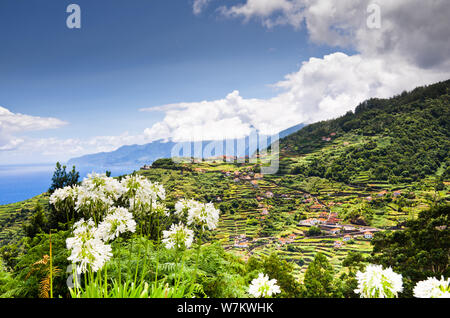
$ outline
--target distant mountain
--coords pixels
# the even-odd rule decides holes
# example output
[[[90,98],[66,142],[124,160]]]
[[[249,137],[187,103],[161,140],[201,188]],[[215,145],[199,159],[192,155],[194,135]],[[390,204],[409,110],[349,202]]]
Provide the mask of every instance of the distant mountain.
[[[161,158],[171,158],[172,150],[178,143],[170,141],[166,142],[159,140],[143,145],[131,145],[123,146],[114,151],[86,155],[79,157],[70,159],[67,164],[70,166],[74,165],[78,167],[85,167],[108,168],[120,166],[135,167],[136,168],[145,164],[150,164],[154,161]],[[223,155],[232,156],[236,155],[237,157],[250,156],[256,152],[257,146],[249,142],[251,136],[248,136],[231,143],[235,146],[231,148],[226,148],[227,142],[223,140],[223,151],[217,150],[212,154],[215,156],[221,156]],[[203,149],[212,143],[219,143],[216,141],[203,141],[196,144],[187,142],[181,144],[191,150],[192,156],[199,158],[203,156],[199,149]],[[302,129],[306,125],[300,124],[279,132],[279,138],[283,138]],[[237,149],[236,145],[245,142],[245,149]],[[270,143],[276,141],[276,136],[269,137]],[[201,143],[201,147],[196,146]]]

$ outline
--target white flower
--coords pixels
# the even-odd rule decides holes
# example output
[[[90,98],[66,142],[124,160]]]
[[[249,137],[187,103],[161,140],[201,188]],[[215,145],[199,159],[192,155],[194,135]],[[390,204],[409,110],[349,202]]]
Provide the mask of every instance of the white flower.
[[[260,298],[261,297],[271,297],[273,294],[280,293],[280,288],[277,284],[277,282],[275,279],[269,280],[269,276],[262,274],[264,273],[260,273],[257,278],[253,279],[249,287],[248,292],[248,293],[254,297]]]
[[[154,204],[158,200],[164,200],[166,195],[164,187],[158,183],[154,183],[150,182],[147,178],[137,175],[133,175],[127,176],[121,181],[121,183],[124,189],[124,195],[129,203],[130,209],[134,210],[139,209],[148,209],[151,207],[153,210]]]
[[[106,210],[114,204],[114,202],[111,197],[107,196],[105,192],[98,188],[93,188],[89,189],[82,185],[82,186],[78,188],[75,209],[77,211],[83,211],[83,210],[92,212],[93,209],[98,210],[102,210],[100,211]]]
[[[67,258],[74,263],[77,263],[77,272],[81,274],[85,272],[90,268],[95,272],[102,268],[105,263],[109,260],[112,255],[110,245],[106,245],[101,239],[93,221],[89,220],[87,223],[82,219],[74,224],[74,237],[69,238],[66,240],[67,248],[71,251],[71,255]]]
[[[111,200],[115,201],[122,195],[125,190],[120,182],[113,178],[109,177],[105,174],[91,173],[93,174],[88,174],[87,178],[84,179],[81,185],[89,192],[101,194],[102,196],[106,197]]]
[[[182,199],[175,204],[175,215],[176,215],[181,218],[182,217],[187,213],[188,213],[189,209],[195,206],[199,203],[198,202],[194,200]]]
[[[180,249],[184,247],[190,248],[193,242],[194,235],[193,231],[189,229],[181,223],[177,224],[179,225],[172,224],[169,231],[163,231],[163,237],[162,241],[166,246],[166,248],[171,249],[175,247]]]
[[[207,204],[196,202],[197,201],[192,201],[188,211],[187,224],[190,225],[194,224],[200,226],[204,229],[206,225],[206,227],[211,230],[215,229],[217,227],[219,219],[219,210],[216,209],[212,203],[205,203]]]
[[[67,187],[56,189],[50,197],[48,202],[56,207],[59,203],[60,204],[69,198],[73,200],[75,200],[77,196],[78,189],[78,185],[73,187],[67,186]]]
[[[428,280],[421,281],[417,283],[414,289],[414,297],[419,298],[450,298],[450,278],[445,280],[442,276],[440,281],[434,277],[430,277],[426,279]]]
[[[355,293],[359,293],[361,298],[391,298],[398,297],[398,293],[403,291],[402,282],[402,275],[393,272],[391,268],[383,269],[381,265],[375,265],[369,264],[366,268],[365,272],[358,271],[356,275],[358,283],[358,289],[355,290]]]
[[[98,225],[98,236],[106,242],[114,239],[122,233],[129,232],[135,232],[136,228],[136,223],[131,213],[127,209],[119,207],[114,207],[109,210],[108,213],[102,222]]]

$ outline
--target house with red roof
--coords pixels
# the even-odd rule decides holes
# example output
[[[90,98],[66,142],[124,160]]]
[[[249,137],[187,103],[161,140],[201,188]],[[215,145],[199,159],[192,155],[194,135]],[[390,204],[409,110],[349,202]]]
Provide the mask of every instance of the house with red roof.
[[[341,229],[339,228],[334,228],[330,230],[330,233],[334,235],[336,235],[340,233],[341,231]]]

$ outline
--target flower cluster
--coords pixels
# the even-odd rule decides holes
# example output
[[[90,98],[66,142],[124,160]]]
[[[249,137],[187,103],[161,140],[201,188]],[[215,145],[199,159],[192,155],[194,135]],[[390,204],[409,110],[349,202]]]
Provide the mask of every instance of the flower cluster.
[[[110,209],[107,215],[104,219],[99,225],[98,229],[99,235],[105,242],[113,240],[117,237],[122,233],[129,232],[135,232],[136,228],[136,223],[131,213],[127,209],[119,207],[115,207]]]
[[[166,248],[170,249],[174,248],[181,249],[185,247],[190,248],[193,242],[194,236],[194,232],[181,223],[177,224],[179,225],[172,224],[169,231],[163,231],[163,238],[162,242],[165,244]]]
[[[428,279],[417,283],[414,289],[414,297],[419,298],[450,298],[450,278],[444,279],[442,276],[440,280],[430,277]]]
[[[169,215],[165,205],[157,200],[165,200],[165,190],[163,186],[157,183],[152,183],[144,177],[137,175],[127,176],[120,182],[103,174],[91,173],[82,182],[80,186],[66,187],[62,189],[57,189],[51,196],[49,201],[57,210],[61,210],[65,207],[73,207],[75,211],[79,212],[86,217],[94,217],[95,222],[98,223],[103,215],[111,208],[119,204],[125,203],[133,213],[153,212],[162,215]]]
[[[157,204],[157,200],[164,200],[166,195],[165,190],[163,186],[157,183],[153,183],[146,178],[138,175],[133,175],[127,176],[121,182],[125,192],[124,195],[129,204],[130,209],[134,211],[138,209],[147,209],[150,207],[151,211]]]
[[[269,276],[262,274],[264,273],[260,273],[257,278],[253,279],[249,287],[248,292],[251,296],[259,298],[262,297],[270,297],[273,295],[281,292],[276,280],[275,279],[269,280]]]
[[[99,232],[94,223],[91,219],[87,222],[82,219],[74,224],[74,237],[69,238],[66,240],[67,248],[71,251],[71,255],[67,258],[74,263],[78,263],[77,268],[77,272],[80,274],[86,272],[89,268],[95,272],[102,268],[105,263],[109,260],[112,255],[111,250],[111,246],[104,243],[99,234]]]
[[[125,208],[116,207],[110,209],[102,222],[97,227],[91,218],[87,222],[82,219],[74,224],[74,237],[68,238],[66,241],[67,248],[72,251],[68,259],[74,263],[78,263],[77,268],[78,273],[85,273],[89,268],[94,272],[98,271],[112,257],[111,246],[106,243],[118,237],[121,233],[130,232],[135,232],[136,224],[131,213]]]
[[[219,218],[219,210],[215,208],[212,203],[202,203],[190,200],[189,204],[187,222],[188,225],[195,225],[199,226],[204,230],[206,226],[210,231],[216,228],[218,224]]]
[[[356,275],[358,283],[358,288],[354,292],[360,294],[360,298],[391,298],[398,297],[398,293],[403,291],[402,280],[402,275],[393,272],[391,268],[383,269],[381,265],[375,265],[370,264],[366,268],[365,272],[358,271]]]

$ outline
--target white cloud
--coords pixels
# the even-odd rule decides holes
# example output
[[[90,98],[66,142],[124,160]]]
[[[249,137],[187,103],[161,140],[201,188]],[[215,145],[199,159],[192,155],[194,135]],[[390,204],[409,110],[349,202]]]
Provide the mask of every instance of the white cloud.
[[[425,68],[436,67],[450,67],[450,21],[450,7],[447,0],[435,0],[431,1],[415,0],[341,0],[337,1],[321,0],[248,0],[243,4],[220,8],[221,13],[229,17],[242,17],[246,22],[252,18],[260,19],[265,26],[270,28],[280,25],[290,25],[298,29],[304,22],[312,42],[345,48],[351,46],[365,56],[378,56],[383,55],[389,59],[390,55],[401,56],[411,63]],[[381,16],[381,29],[372,29],[367,26],[367,20],[371,13],[367,11],[368,6],[373,3],[379,5]]]
[[[239,138],[248,134],[253,126],[265,134],[272,134],[302,122],[309,123],[339,116],[350,110],[366,99],[373,97],[389,97],[405,90],[410,90],[417,86],[446,79],[450,73],[443,71],[424,70],[399,60],[386,60],[379,58],[365,58],[361,55],[349,56],[343,53],[334,53],[321,58],[312,58],[303,64],[297,72],[287,75],[284,80],[272,85],[282,91],[276,97],[269,99],[244,99],[237,90],[219,100],[174,104],[158,107],[156,111],[164,111],[166,116],[162,121],[145,130],[146,137],[150,140],[170,138],[175,141],[198,140],[215,140],[227,138]],[[154,111],[156,108],[149,108],[142,111]]]
[[[56,118],[32,116],[18,113],[14,113],[4,107],[0,107],[0,151],[12,150],[24,143],[24,139],[21,137],[17,137],[17,134],[21,134],[25,132],[34,131],[53,129],[61,127],[67,124],[67,123]]]
[[[110,152],[124,145],[137,144],[143,144],[149,141],[145,139],[144,134],[138,135],[131,135],[126,132],[117,136],[97,136],[85,139],[73,138],[64,139],[60,138],[40,138],[24,137],[18,145],[9,149],[0,149],[10,151],[0,151],[0,164],[5,164],[13,162],[22,163],[29,163],[50,162],[59,160],[64,161],[69,159],[87,154],[102,152]]]
[[[193,12],[195,15],[199,15],[208,5],[211,0],[194,0],[193,5]]]

